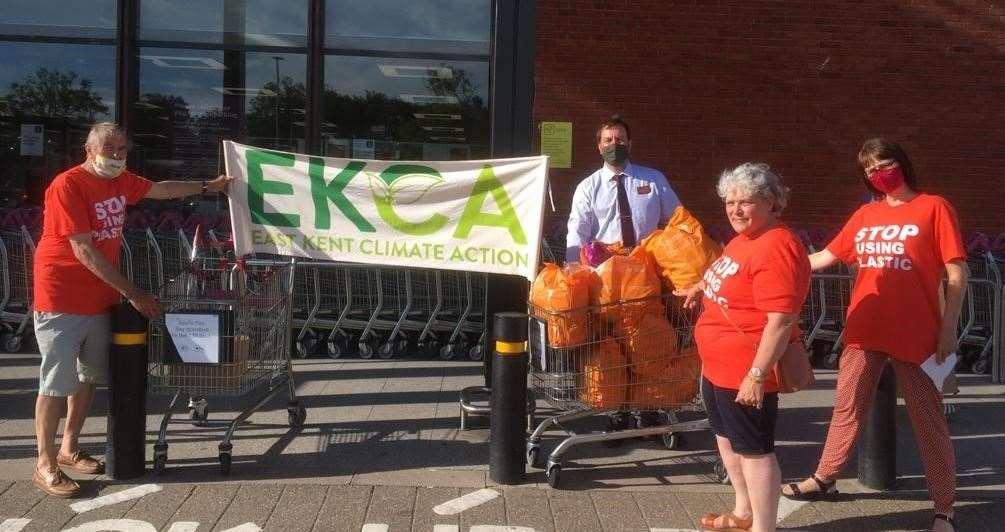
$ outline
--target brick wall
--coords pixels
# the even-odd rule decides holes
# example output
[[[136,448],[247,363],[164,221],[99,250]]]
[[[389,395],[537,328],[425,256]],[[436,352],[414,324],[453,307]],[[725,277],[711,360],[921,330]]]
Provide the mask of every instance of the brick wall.
[[[971,0],[848,0],[844,1],[742,0],[538,0],[535,121],[573,121],[573,169],[550,171],[559,215],[564,220],[575,184],[601,164],[594,141],[595,125],[607,115],[618,111],[633,127],[633,161],[665,171],[684,202],[710,225],[726,222],[713,186],[720,170],[750,160],[765,161],[777,169],[794,191],[786,217],[793,226],[838,228],[865,196],[855,156],[864,138],[886,135],[902,143],[914,162],[922,189],[948,197],[958,208],[965,231],[1005,232],[1005,173],[1005,4]]]

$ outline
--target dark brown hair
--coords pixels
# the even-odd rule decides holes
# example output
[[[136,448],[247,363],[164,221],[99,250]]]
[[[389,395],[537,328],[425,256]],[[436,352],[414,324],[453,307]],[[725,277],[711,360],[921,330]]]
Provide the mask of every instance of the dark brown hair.
[[[619,115],[615,114],[602,122],[597,129],[596,134],[596,139],[598,143],[600,142],[602,130],[619,127],[624,128],[627,136],[627,140],[631,140],[631,129],[629,126]]]
[[[884,138],[873,138],[865,141],[857,156],[859,164],[864,170],[871,161],[880,161],[890,159],[897,161],[904,175],[906,185],[913,191],[918,192],[917,182],[912,163],[901,146],[897,143]],[[864,175],[862,181],[875,199],[882,198],[886,195],[874,187]]]

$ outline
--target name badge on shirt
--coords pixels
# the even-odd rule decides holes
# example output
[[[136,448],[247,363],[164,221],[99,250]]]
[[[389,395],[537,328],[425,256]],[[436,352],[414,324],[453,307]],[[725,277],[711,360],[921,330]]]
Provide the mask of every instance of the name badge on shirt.
[[[651,186],[649,185],[642,185],[637,187],[637,193],[641,195],[651,193]]]

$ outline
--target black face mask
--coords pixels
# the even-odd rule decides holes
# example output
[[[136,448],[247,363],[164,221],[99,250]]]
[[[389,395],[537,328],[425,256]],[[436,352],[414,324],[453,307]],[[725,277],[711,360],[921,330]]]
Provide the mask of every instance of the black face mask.
[[[629,150],[627,144],[614,143],[604,147],[601,151],[601,155],[605,162],[614,166],[619,167],[623,165],[627,161],[629,154]]]

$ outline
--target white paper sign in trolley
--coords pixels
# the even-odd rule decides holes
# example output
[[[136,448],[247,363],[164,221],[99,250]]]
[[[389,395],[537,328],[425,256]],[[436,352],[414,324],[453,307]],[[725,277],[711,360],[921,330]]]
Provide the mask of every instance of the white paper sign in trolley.
[[[166,313],[164,317],[167,330],[180,361],[186,363],[201,363],[216,364],[220,363],[220,315],[215,313]]]

